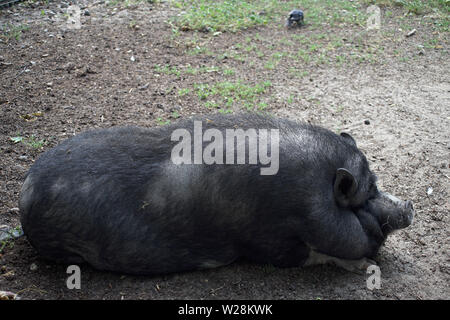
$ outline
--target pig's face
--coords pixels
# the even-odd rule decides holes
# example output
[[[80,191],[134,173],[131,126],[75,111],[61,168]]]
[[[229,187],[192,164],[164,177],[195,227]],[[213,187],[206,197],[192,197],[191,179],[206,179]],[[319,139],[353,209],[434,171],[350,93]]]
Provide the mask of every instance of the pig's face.
[[[403,201],[388,193],[382,192],[378,189],[376,184],[377,178],[369,169],[366,158],[360,153],[358,157],[352,158],[346,165],[347,168],[337,168],[334,184],[334,194],[336,203],[341,207],[349,209],[360,217],[368,214],[376,219],[381,230],[384,236],[395,230],[405,228],[410,225],[413,219],[414,213],[413,205],[411,201]],[[341,134],[345,140],[352,144],[356,145],[353,139],[348,134]]]

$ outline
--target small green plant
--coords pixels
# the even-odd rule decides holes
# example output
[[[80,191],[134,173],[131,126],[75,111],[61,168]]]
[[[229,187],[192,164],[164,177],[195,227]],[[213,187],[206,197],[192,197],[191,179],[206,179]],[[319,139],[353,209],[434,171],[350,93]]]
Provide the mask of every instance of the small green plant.
[[[163,66],[157,64],[154,66],[155,72],[168,75],[176,75],[178,78],[181,74],[181,73],[177,68],[176,66],[171,66],[167,64]]]
[[[191,55],[199,55],[203,54],[209,56],[215,55],[214,54],[209,48],[202,46],[196,46],[196,47],[188,51],[188,54]]]
[[[11,249],[14,247],[14,241],[13,241],[10,239],[6,240],[4,240],[0,241],[0,253],[3,253],[6,248]]]
[[[174,110],[176,111],[173,111],[171,115],[172,117],[172,118],[176,119],[180,117],[180,113],[179,115],[178,111]]]
[[[7,24],[1,27],[2,34],[8,41],[14,39],[17,41],[21,38],[23,31],[27,31],[30,27],[22,24],[18,25]]]
[[[129,27],[132,29],[136,27],[137,25],[137,21],[133,19],[133,21],[132,19],[129,23]]]
[[[231,76],[235,74],[235,70],[230,68],[231,69],[225,69],[223,70],[223,74],[227,76]]]
[[[208,101],[205,103],[205,107],[209,109],[214,109],[219,108],[218,102],[217,104],[215,101]]]
[[[11,249],[15,246],[14,245],[15,238],[19,237],[24,234],[23,233],[21,226],[17,226],[13,228],[8,230],[8,228],[6,231],[9,235],[7,238],[0,241],[0,253],[4,253],[3,252],[5,248]]]
[[[190,91],[190,89],[188,88],[183,88],[178,90],[178,95],[181,96],[187,95]]]
[[[222,108],[218,110],[219,113],[226,114],[233,113],[233,110],[224,108]]]
[[[163,125],[167,125],[171,123],[171,121],[167,119],[168,120],[164,120],[160,117],[158,117],[157,120],[157,124],[161,126]]]
[[[25,145],[34,149],[40,149],[44,146],[48,144],[48,143],[46,140],[42,139],[39,140],[39,139],[34,136],[36,135],[31,135],[29,138],[25,139],[22,141]]]
[[[44,139],[40,139],[40,141],[35,135],[31,135],[31,136],[27,138],[20,136],[10,137],[10,139],[14,144],[19,143],[21,143],[28,147],[35,149],[40,149],[44,146],[48,144],[48,143],[49,142]]]
[[[293,95],[289,95],[288,100],[287,98],[287,102],[288,104],[292,104],[294,101],[294,96]]]

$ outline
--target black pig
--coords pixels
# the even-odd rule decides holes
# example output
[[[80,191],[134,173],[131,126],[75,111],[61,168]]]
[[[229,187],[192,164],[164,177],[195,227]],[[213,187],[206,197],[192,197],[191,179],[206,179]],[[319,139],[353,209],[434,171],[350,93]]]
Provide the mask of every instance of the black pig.
[[[29,170],[22,189],[19,203],[23,230],[29,241],[43,257],[64,263],[88,263],[98,269],[134,274],[160,274],[223,266],[241,258],[251,262],[287,267],[333,262],[350,270],[367,267],[390,232],[410,225],[413,217],[412,202],[398,199],[377,189],[375,176],[370,170],[366,159],[348,134],[337,135],[320,127],[279,119],[248,114],[233,116],[209,116],[201,118],[203,129],[213,129],[225,135],[226,129],[279,129],[279,170],[271,175],[261,174],[261,163],[227,164],[175,164],[170,155],[179,141],[172,141],[171,136],[175,129],[184,128],[191,134],[195,132],[193,119],[158,128],[119,127],[89,131],[72,137],[42,155]],[[245,143],[247,157],[251,149],[249,137]],[[267,155],[277,153],[274,146],[270,145]],[[223,149],[230,147],[223,141]],[[203,148],[209,143],[203,140]]]

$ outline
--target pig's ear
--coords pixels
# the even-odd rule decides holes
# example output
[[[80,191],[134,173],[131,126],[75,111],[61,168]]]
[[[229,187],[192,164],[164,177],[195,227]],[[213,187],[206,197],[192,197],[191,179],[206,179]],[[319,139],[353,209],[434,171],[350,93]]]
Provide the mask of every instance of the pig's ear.
[[[356,142],[353,137],[350,134],[343,132],[341,133],[340,134],[341,138],[342,137],[351,144],[355,146],[356,146]]]
[[[358,188],[358,184],[356,180],[352,174],[348,170],[344,168],[339,168],[336,172],[336,178],[334,184],[334,194],[335,198],[339,205],[346,207],[349,205],[351,199],[355,194]]]

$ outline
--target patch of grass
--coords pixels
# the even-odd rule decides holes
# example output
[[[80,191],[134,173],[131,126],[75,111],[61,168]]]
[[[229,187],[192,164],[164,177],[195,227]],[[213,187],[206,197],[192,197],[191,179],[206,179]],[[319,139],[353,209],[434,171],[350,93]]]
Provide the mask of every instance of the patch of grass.
[[[34,136],[36,135],[32,135],[28,138],[23,140],[22,142],[27,146],[34,149],[40,149],[44,146],[48,144],[48,142],[47,141],[43,139],[39,139]]]
[[[8,249],[12,249],[14,246],[16,238],[15,240],[15,238],[20,236],[22,234],[23,236],[23,232],[21,226],[17,226],[9,230],[7,230],[7,233],[12,236],[0,241],[0,254],[3,253],[6,248]]]
[[[35,135],[31,135],[29,138],[20,136],[10,137],[10,140],[14,143],[21,143],[28,147],[29,147],[33,149],[40,149],[44,146],[48,144],[48,143],[49,142],[44,139],[37,139]]]
[[[138,4],[143,2],[152,3],[157,3],[160,1],[158,0],[112,0],[107,3],[107,4],[112,6],[116,6],[119,5],[127,8],[131,6],[138,5]]]
[[[208,32],[227,31],[234,32],[254,26],[267,24],[270,20],[273,13],[274,4],[278,1],[273,0],[257,1],[227,0],[175,0],[172,4],[176,7],[183,9],[184,13],[173,21],[182,31],[193,30]]]
[[[417,15],[421,15],[426,14],[432,12],[438,16],[438,18],[433,20],[433,22],[440,30],[448,32],[450,23],[450,19],[449,15],[450,11],[450,0],[383,0],[360,0],[366,4],[374,4],[380,6],[397,6],[405,8],[408,12]],[[388,18],[388,11],[386,15]]]
[[[244,83],[240,81],[233,82],[227,81],[211,84],[194,84],[194,90],[200,100],[205,101],[205,107],[210,108],[222,108],[224,113],[226,109],[230,111],[232,107],[236,105],[244,106],[248,109],[263,110],[268,106],[259,98],[264,94],[267,93],[268,89],[272,86],[271,82],[267,81],[253,85]]]
[[[187,52],[190,55],[202,55],[200,54],[211,56],[215,54],[208,48],[204,46],[195,46],[195,47]]]
[[[274,52],[271,56],[267,62],[264,67],[265,68],[270,70],[275,68],[279,63],[283,57],[287,56],[287,54],[283,52]]]
[[[439,44],[439,42],[440,42],[438,38],[432,38],[430,39],[424,43],[424,47],[428,49],[432,49],[436,48]]]
[[[306,63],[307,63],[311,60],[311,56],[307,51],[303,49],[299,49],[297,53],[297,58],[302,61]]]
[[[169,120],[164,120],[164,119],[160,117],[156,119],[157,123],[157,124],[161,126],[170,124],[172,122]]]
[[[172,66],[168,65],[167,64],[163,66],[156,64],[155,64],[154,68],[155,72],[168,75],[176,75],[178,78],[181,74],[181,73],[177,68],[176,66]]]
[[[2,36],[8,41],[14,39],[17,41],[19,41],[22,35],[23,31],[27,31],[30,27],[26,25],[22,24],[19,25],[7,24],[5,25],[4,25],[0,28]]]
[[[292,67],[292,68],[289,69],[289,73],[293,75],[295,77],[301,79],[306,77],[310,74],[309,73],[307,70],[304,70]]]
[[[178,91],[178,95],[181,96],[188,95],[186,94],[190,93],[190,89],[188,88],[182,88],[184,89],[179,89]]]
[[[179,118],[180,116],[180,115],[178,111],[174,111],[171,113],[171,117],[175,119]]]
[[[434,9],[440,10],[449,14],[450,10],[450,1],[446,0],[425,0],[427,1],[421,0],[362,0],[363,3],[370,4],[374,4],[380,6],[398,6],[403,7],[410,12],[418,15],[430,12]]]
[[[232,32],[260,25],[265,25],[271,22],[279,22],[280,17],[286,16],[293,8],[299,7],[298,1],[257,0],[250,1],[237,0],[173,0],[172,5],[182,10],[182,14],[170,21],[171,25],[176,27],[174,32],[182,31],[195,30],[205,32],[229,31]],[[305,23],[311,26],[322,28],[324,24],[331,26],[338,26],[342,24],[351,24],[364,25],[366,14],[360,7],[359,3],[346,0],[305,0],[301,2],[300,7],[305,10]],[[289,45],[287,41],[285,45]]]
[[[14,247],[14,241],[10,239],[6,240],[0,241],[0,253],[3,253],[6,248],[11,249]]]
[[[229,69],[223,69],[223,71],[222,71],[224,75],[228,76],[232,76],[235,75],[235,70],[231,68],[227,68]]]

